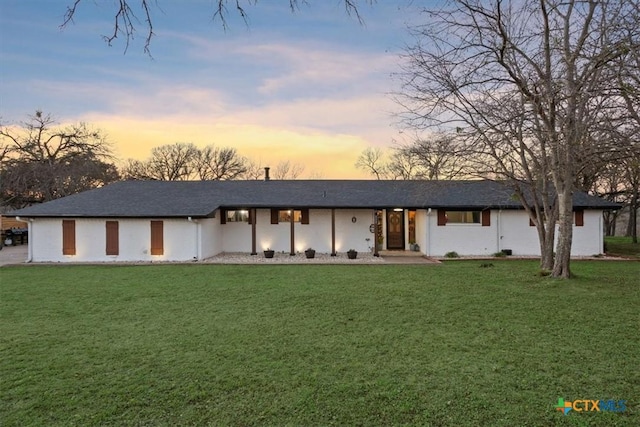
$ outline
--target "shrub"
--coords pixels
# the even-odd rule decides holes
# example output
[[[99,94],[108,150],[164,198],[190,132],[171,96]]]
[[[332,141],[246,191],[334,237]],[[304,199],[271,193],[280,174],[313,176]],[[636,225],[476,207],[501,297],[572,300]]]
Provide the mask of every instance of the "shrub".
[[[446,258],[459,258],[459,254],[458,253],[454,251],[449,251],[451,252],[447,252],[445,255]]]
[[[499,258],[503,258],[507,256],[507,254],[501,251],[499,252],[497,252],[493,254],[493,256]]]

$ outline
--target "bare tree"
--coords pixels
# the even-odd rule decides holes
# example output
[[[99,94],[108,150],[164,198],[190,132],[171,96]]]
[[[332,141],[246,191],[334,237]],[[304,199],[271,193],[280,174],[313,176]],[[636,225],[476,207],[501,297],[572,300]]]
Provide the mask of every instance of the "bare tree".
[[[43,202],[104,185],[119,179],[117,170],[112,163],[111,148],[101,132],[83,123],[62,127],[49,115],[37,110],[27,121],[12,126],[0,125],[0,195],[3,205],[12,208],[20,208],[30,204]]]
[[[122,179],[127,180],[154,180],[150,175],[150,173],[147,169],[147,162],[134,159],[126,159],[120,167],[120,172]]]
[[[315,171],[311,171],[308,175],[308,179],[317,180],[327,179],[322,171],[313,170]]]
[[[622,127],[628,138],[628,155],[622,160],[625,182],[628,192],[629,221],[626,234],[631,236],[633,243],[638,243],[638,233],[637,218],[640,207],[640,51],[636,43],[640,29],[640,4],[632,1],[629,13],[623,16],[626,24],[619,28],[629,47],[613,66],[617,74],[617,87],[619,95],[623,100],[628,113],[629,120]]]
[[[244,173],[237,179],[250,180],[259,180],[264,178],[265,172],[264,168],[261,163],[257,162],[247,159],[246,162],[246,169]]]
[[[592,193],[612,202],[620,203],[624,201],[626,190],[624,181],[622,177],[622,166],[617,162],[610,162],[601,169],[597,179],[590,190]],[[618,218],[619,210],[609,211],[604,213],[604,227],[605,235],[613,237],[616,233],[616,225]]]
[[[514,185],[516,193],[538,227],[542,256],[541,267],[547,269],[553,259],[552,276],[570,278],[570,254],[572,239],[572,199],[577,173],[583,166],[579,162],[592,160],[578,155],[592,140],[591,133],[598,124],[608,122],[611,104],[617,101],[612,95],[613,82],[612,65],[629,50],[638,49],[638,35],[624,18],[638,9],[632,0],[603,1],[543,0],[528,2],[503,1],[455,0],[450,10],[429,11],[429,23],[415,29],[416,45],[408,50],[403,97],[398,100],[406,109],[405,124],[417,128],[455,129],[485,164],[484,172],[491,176],[509,179]],[[554,257],[552,233],[557,218],[560,227]]]
[[[390,159],[385,168],[389,179],[396,180],[407,180],[418,179],[420,174],[418,162],[415,156],[414,156],[408,151],[397,148],[392,150]]]
[[[304,172],[305,166],[301,164],[297,163],[292,163],[288,160],[279,162],[276,166],[272,171],[272,175],[273,179],[277,179],[281,180],[288,179],[296,179]]]
[[[189,180],[194,178],[196,170],[196,159],[198,152],[197,147],[191,143],[175,143],[154,147],[151,152],[151,156],[146,161],[140,161],[131,159],[127,160],[121,170],[122,175],[127,179],[154,180],[168,181],[185,180]]]
[[[179,180],[226,180],[241,179],[249,170],[249,161],[238,154],[234,148],[222,147],[222,148],[210,145],[200,149],[192,143],[174,143],[153,148],[150,157],[143,161],[128,159],[122,167],[122,174],[125,179],[158,180],[174,181]]]
[[[236,149],[232,148],[220,148],[210,145],[198,151],[195,160],[195,166],[198,178],[201,180],[230,180],[237,179],[247,173],[248,169],[248,161],[243,157],[238,155]]]
[[[414,179],[437,180],[451,180],[467,176],[468,166],[460,146],[453,135],[437,134],[421,139],[417,139],[412,143],[394,146],[390,150],[390,155],[386,156],[384,151],[379,148],[367,148],[360,155],[355,165],[359,169],[367,171],[378,179],[398,179],[409,180]]]
[[[458,179],[462,177],[466,177],[468,173],[468,163],[466,160],[467,153],[463,151],[464,147],[457,141],[455,135],[439,133],[425,138],[416,140],[412,143],[399,149],[403,156],[412,158],[415,164],[416,173],[414,178],[432,180],[447,180]]]
[[[152,10],[159,7],[156,1],[148,0],[118,0],[113,2],[113,11],[108,15],[113,17],[112,27],[109,33],[102,37],[109,46],[121,35],[125,40],[125,52],[137,33],[137,26],[141,25],[145,27],[144,53],[150,54],[151,39],[155,36]],[[228,18],[232,9],[247,23],[248,13],[247,8],[257,4],[259,0],[213,0],[211,14],[214,20],[219,18],[224,29],[228,29]],[[75,0],[68,5],[64,16],[64,20],[60,27],[64,28],[73,22],[79,8],[83,0]],[[358,9],[358,0],[342,0],[347,14],[356,17],[359,22],[363,22]],[[292,12],[298,10],[301,3],[306,3],[308,0],[288,0],[288,6]],[[368,0],[369,4],[374,0]]]
[[[196,168],[196,160],[198,153],[197,147],[191,143],[175,143],[152,148],[151,157],[147,164],[147,171],[152,179],[172,181],[181,180],[188,180],[193,178]]]
[[[360,154],[355,164],[356,168],[363,170],[375,176],[379,180],[384,179],[387,175],[387,169],[385,161],[383,159],[384,153],[382,149],[368,147]]]
[[[626,235],[631,237],[633,243],[638,243],[638,229],[637,218],[640,207],[640,153],[636,153],[634,157],[629,157],[623,161],[624,181],[626,185],[628,201],[627,205],[629,209],[629,220]]]

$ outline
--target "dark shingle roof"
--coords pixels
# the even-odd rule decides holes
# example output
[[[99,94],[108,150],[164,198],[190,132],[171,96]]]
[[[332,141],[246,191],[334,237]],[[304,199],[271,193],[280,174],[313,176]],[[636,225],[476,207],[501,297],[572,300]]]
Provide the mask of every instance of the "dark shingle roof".
[[[383,208],[387,207],[420,208],[480,209],[492,208],[521,209],[520,204],[509,187],[498,182],[488,181],[385,181],[363,180],[273,180],[269,181],[129,181],[119,182],[103,187],[8,213],[15,216],[34,217],[210,217],[218,207],[239,208],[263,207],[300,208]],[[573,206],[580,208],[615,209],[618,205],[584,193],[575,193]]]

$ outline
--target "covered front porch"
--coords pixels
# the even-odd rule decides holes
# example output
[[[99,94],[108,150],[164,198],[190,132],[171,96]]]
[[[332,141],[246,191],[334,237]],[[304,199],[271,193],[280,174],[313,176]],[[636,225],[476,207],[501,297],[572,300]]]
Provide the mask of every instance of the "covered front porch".
[[[268,249],[293,255],[301,253],[309,248],[334,256],[352,249],[362,253],[366,252],[377,256],[384,251],[421,253],[426,244],[426,227],[419,222],[426,222],[426,210],[398,208],[364,209],[334,208],[257,208],[229,207],[221,209],[217,214],[220,218],[220,228],[221,252],[230,253],[249,253],[254,255]]]

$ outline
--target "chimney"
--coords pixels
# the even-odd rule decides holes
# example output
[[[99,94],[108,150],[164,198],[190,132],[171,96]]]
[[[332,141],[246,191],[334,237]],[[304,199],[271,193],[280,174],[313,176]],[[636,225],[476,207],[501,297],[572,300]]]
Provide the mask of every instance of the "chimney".
[[[265,167],[264,170],[265,170],[265,174],[264,179],[265,181],[269,181],[270,179],[269,173],[270,167]]]

